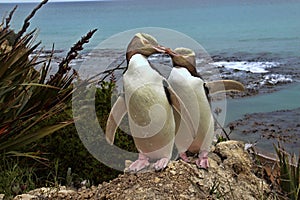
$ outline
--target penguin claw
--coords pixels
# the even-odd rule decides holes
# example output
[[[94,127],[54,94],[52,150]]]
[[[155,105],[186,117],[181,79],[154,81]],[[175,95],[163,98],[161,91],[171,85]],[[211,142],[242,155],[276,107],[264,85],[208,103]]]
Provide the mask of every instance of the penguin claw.
[[[198,168],[207,169],[209,166],[208,158],[207,155],[208,157],[208,152],[206,151],[204,151],[200,153],[197,160],[196,159],[196,164]]]
[[[190,162],[190,161],[186,153],[184,152],[182,153],[179,154],[179,155],[182,160],[188,163]]]
[[[165,169],[169,162],[169,159],[167,158],[163,158],[161,159],[156,162],[155,162],[153,166],[156,171],[159,171]]]
[[[129,171],[133,172],[137,172],[149,166],[150,164],[148,160],[150,159],[148,158],[147,157],[140,154],[138,160],[134,161],[129,167],[129,169],[128,167]]]
[[[206,157],[204,158],[199,158],[196,160],[196,164],[198,168],[203,169],[207,169],[209,166],[208,158]]]

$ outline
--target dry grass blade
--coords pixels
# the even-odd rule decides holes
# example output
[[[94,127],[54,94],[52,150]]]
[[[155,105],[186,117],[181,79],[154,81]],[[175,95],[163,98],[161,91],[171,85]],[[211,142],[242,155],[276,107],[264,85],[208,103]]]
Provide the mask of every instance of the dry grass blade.
[[[9,157],[11,156],[16,157],[22,157],[31,158],[42,164],[46,166],[50,166],[47,164],[49,160],[46,158],[39,156],[39,153],[35,152],[28,152],[24,153],[15,151],[10,151],[5,154]]]
[[[52,49],[48,59],[48,63],[44,63],[44,65],[41,69],[40,71],[41,75],[41,77],[39,83],[42,84],[46,82],[46,78],[49,73],[50,68],[52,59],[54,54],[54,43],[52,46]]]
[[[24,83],[19,85],[26,86],[36,86],[40,87],[49,88],[53,89],[60,90],[60,88],[53,86],[44,84],[32,83]]]
[[[64,74],[71,69],[68,66],[70,62],[78,56],[78,52],[82,50],[83,50],[83,46],[84,44],[89,42],[89,40],[97,30],[98,29],[95,29],[91,31],[87,33],[88,34],[84,36],[75,44],[74,45],[67,54],[66,58],[59,64],[59,68],[58,73],[60,74]]]
[[[30,20],[34,17],[35,13],[45,4],[49,1],[47,0],[43,0],[39,5],[38,3],[38,7],[37,5],[30,14],[25,20],[23,24],[23,25],[22,29],[17,33],[16,41],[15,39],[14,45],[16,45],[26,31],[30,24]]]
[[[14,13],[16,10],[18,6],[16,5],[13,9],[9,14],[7,18],[5,20],[5,27],[6,29],[10,27],[10,22]]]
[[[59,68],[56,74],[50,78],[50,80],[46,83],[55,86],[63,85],[64,84],[60,81],[62,80],[64,75],[68,73],[71,69],[69,66],[69,63],[78,56],[78,52],[82,50],[83,50],[83,45],[89,42],[89,40],[97,30],[98,29],[93,29],[95,30],[90,31],[84,36],[75,44],[74,45],[67,54],[66,59],[65,57],[59,65]],[[77,74],[75,70],[72,75]]]
[[[124,70],[128,67],[122,67],[122,66],[126,60],[124,59],[120,64],[115,67],[116,68],[106,70],[92,77],[91,79],[96,78],[94,77],[99,76],[105,74],[98,83],[100,83],[104,81],[105,79],[111,75],[113,75],[113,73],[117,70]]]
[[[0,151],[14,149],[14,146],[19,146],[28,144],[37,140],[45,136],[49,135],[54,132],[69,125],[73,123],[73,121],[68,121],[70,122],[67,122],[50,126],[45,127],[40,129],[36,132],[29,134],[24,137],[21,137],[16,139],[12,138],[12,139],[2,143],[1,148],[0,146]]]

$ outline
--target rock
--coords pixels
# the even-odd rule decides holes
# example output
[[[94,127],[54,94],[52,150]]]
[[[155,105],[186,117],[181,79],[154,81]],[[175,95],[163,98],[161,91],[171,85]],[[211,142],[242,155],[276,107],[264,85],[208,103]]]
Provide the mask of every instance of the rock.
[[[69,199],[72,197],[74,198],[79,192],[74,190],[68,189],[64,186],[60,186],[62,187],[46,187],[40,188],[33,190],[30,191],[26,194],[16,196],[14,199],[34,200],[37,199]]]
[[[59,191],[58,192],[58,197],[62,198],[66,198],[71,196],[77,192],[73,190],[61,190]]]
[[[40,188],[33,190],[29,191],[28,194],[39,197],[39,199],[44,198],[50,198],[57,197],[58,192],[59,190],[63,190],[66,188],[63,186],[59,188],[55,187],[46,187]]]
[[[218,143],[214,151],[223,161],[222,165],[226,168],[228,169],[232,169],[236,174],[244,173],[248,174],[251,170],[252,165],[249,154],[244,149],[244,143],[236,141],[228,141],[226,142]]]
[[[254,165],[248,152],[244,150],[244,143],[236,141],[228,141],[217,144],[214,153],[218,155],[221,158],[222,162],[218,167],[212,167],[209,171],[213,173],[210,177],[210,181],[212,185],[219,185],[219,186],[216,192],[221,193],[227,194],[228,198],[237,199],[256,199],[263,196],[266,197],[270,194],[270,189],[266,182],[262,179],[256,176],[253,171]]]
[[[253,162],[248,152],[244,150],[244,143],[236,141],[229,141],[217,144],[215,149],[209,155],[210,167],[208,170],[198,169],[195,164],[186,163],[182,161],[174,161],[170,162],[167,169],[161,172],[152,172],[140,173],[133,182],[127,183],[128,174],[121,175],[116,179],[113,180],[107,185],[98,190],[98,194],[108,197],[109,193],[114,195],[109,197],[120,199],[141,199],[145,198],[164,199],[197,199],[216,198],[221,195],[224,199],[255,199],[263,197],[272,199],[269,195],[271,190],[264,180],[256,176],[253,172]],[[114,186],[118,185],[119,190],[117,192]]]
[[[155,177],[154,181],[155,183],[159,183],[160,182],[160,178],[156,177]],[[120,185],[120,184],[119,183],[119,185]]]
[[[37,196],[28,194],[21,194],[23,195],[18,195],[13,199],[16,200],[38,200],[39,198]]]
[[[254,169],[255,165],[249,154],[244,148],[245,146],[243,142],[233,141],[218,143],[214,149],[208,155],[210,163],[208,170],[198,169],[195,163],[187,163],[181,160],[177,161],[171,161],[166,169],[160,172],[150,171],[135,174],[129,173],[125,173],[107,183],[100,184],[98,187],[82,188],[77,191],[69,190],[62,188],[58,188],[54,194],[48,189],[40,189],[40,193],[48,192],[48,196],[42,196],[46,199],[48,198],[73,199],[163,199],[186,199],[190,200],[197,199],[217,199],[221,197],[223,199],[275,199],[268,184],[260,177],[256,176]],[[38,194],[29,192],[30,195],[42,195]]]
[[[176,171],[172,170],[170,170],[170,172],[172,175],[176,175]]]

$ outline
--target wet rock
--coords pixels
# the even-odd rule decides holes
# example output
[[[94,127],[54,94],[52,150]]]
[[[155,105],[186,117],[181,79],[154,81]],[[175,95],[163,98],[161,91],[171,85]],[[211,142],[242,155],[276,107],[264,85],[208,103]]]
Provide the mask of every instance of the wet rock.
[[[300,141],[298,140],[300,133],[300,126],[296,126],[299,124],[300,108],[290,110],[282,110],[270,112],[263,113],[259,113],[247,114],[241,119],[231,122],[228,126],[234,127],[232,134],[234,139],[241,140],[251,140],[248,142],[257,142],[257,147],[267,152],[271,152],[275,153],[273,144],[277,144],[279,142],[283,145],[288,152],[298,154],[299,152]]]

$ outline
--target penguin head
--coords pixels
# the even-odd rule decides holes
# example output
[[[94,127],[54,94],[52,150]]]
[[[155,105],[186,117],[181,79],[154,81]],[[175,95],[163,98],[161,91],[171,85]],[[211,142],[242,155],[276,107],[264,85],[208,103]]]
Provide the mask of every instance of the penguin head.
[[[196,65],[195,52],[192,50],[188,48],[179,47],[181,48],[176,48],[174,51],[174,55],[171,55],[172,57],[174,67],[183,67],[187,69],[190,73],[193,76],[198,77],[202,79],[202,77],[198,73],[196,69]]]
[[[148,34],[144,33],[137,33],[132,39],[129,43],[127,47],[126,54],[127,66],[129,62],[129,61],[133,55],[138,54],[136,53],[141,54],[147,57],[157,52],[157,49],[154,47],[159,45],[156,39],[152,36]]]

